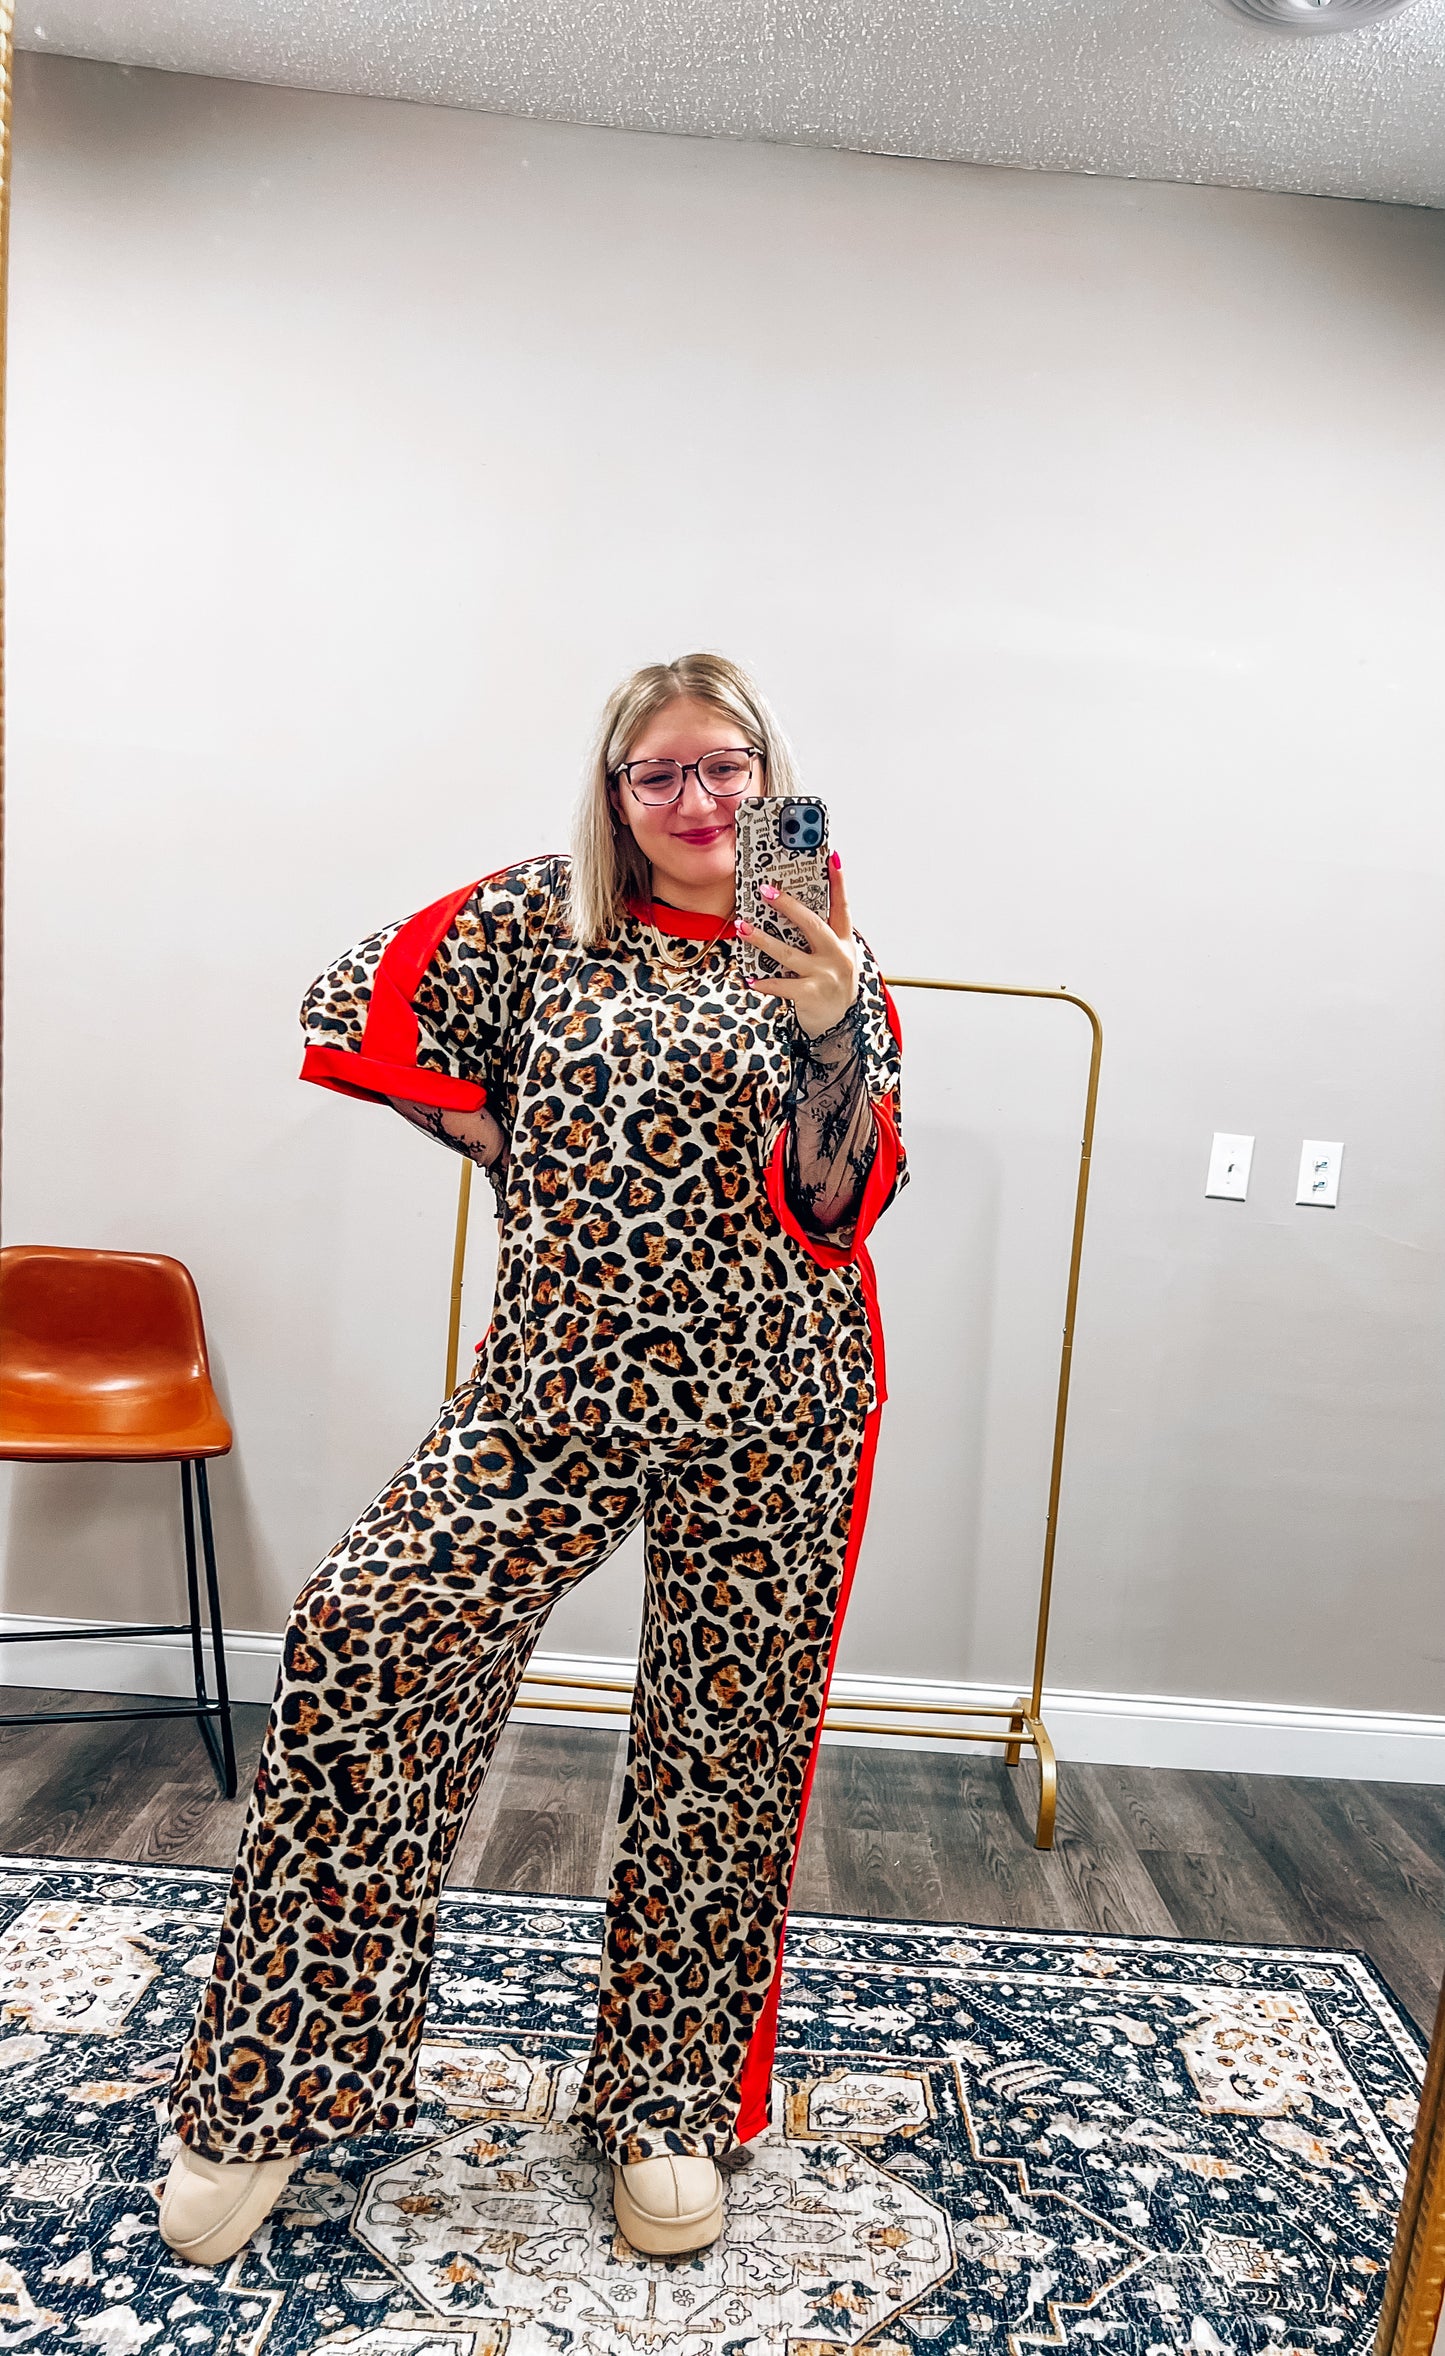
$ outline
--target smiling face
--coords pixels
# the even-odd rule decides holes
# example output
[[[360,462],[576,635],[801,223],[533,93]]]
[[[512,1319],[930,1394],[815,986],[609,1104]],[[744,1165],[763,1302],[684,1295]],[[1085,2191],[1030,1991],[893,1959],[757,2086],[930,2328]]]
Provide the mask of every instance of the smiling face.
[[[651,868],[653,897],[683,908],[723,916],[732,913],[734,898],[736,799],[714,800],[693,771],[687,773],[679,800],[662,809],[644,807],[619,777],[611,789],[618,822],[630,832]],[[752,741],[741,726],[705,702],[686,697],[667,704],[649,720],[629,747],[627,760],[666,759],[693,764],[707,753],[730,748],[748,750]],[[755,761],[748,799],[763,791],[764,769]]]

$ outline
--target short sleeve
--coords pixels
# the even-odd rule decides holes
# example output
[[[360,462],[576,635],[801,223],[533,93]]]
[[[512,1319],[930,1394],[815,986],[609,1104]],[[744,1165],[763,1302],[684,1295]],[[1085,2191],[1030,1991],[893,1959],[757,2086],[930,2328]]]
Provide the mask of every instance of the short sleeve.
[[[552,931],[565,892],[565,861],[543,857],[461,887],[413,916],[372,933],[332,963],[313,983],[302,1004],[303,1078],[338,1092],[376,1101],[393,1099],[471,1112],[487,1102],[506,1034],[525,1011],[540,949]]]

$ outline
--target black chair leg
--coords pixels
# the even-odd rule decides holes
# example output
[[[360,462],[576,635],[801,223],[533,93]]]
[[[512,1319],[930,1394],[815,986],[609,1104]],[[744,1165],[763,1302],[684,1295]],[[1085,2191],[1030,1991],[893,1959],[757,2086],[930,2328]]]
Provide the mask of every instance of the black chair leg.
[[[200,1514],[201,1536],[215,1672],[222,1750],[222,1785],[225,1798],[234,1798],[237,1788],[237,1772],[224,1644],[224,1634],[216,1566],[206,1465],[203,1459],[197,1459],[195,1465]]]
[[[180,1466],[186,1575],[194,1692],[198,1707],[207,1707],[209,1700],[205,1679],[196,1548],[195,1524],[190,1460],[181,1459]]]
[[[216,1701],[210,1701],[206,1684],[196,1547],[195,1513],[192,1490],[192,1460],[181,1460],[180,1467],[192,1662],[198,1725],[224,1797],[235,1797],[237,1776],[222,1625],[205,1463],[195,1459],[194,1472],[200,1508],[201,1542],[205,1568],[207,1603],[216,1679]],[[213,1720],[219,1720],[219,1742]]]

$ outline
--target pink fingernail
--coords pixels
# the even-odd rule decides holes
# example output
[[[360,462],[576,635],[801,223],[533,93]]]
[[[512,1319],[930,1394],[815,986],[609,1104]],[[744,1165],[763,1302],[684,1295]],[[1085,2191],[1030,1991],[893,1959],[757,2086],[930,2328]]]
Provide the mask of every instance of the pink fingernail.
[[[778,898],[778,887],[769,883],[764,883],[759,888],[761,897],[766,901],[771,903]]]
[[[830,866],[835,870],[841,869],[841,857],[835,850],[830,857]]]
[[[747,937],[751,929],[745,919],[737,918],[734,923],[734,937],[741,938]]]

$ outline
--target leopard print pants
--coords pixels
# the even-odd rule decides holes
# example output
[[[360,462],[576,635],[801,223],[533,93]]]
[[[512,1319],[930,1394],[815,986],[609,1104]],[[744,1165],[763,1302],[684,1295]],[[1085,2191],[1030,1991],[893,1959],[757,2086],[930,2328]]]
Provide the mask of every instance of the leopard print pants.
[[[456,1393],[419,1451],[326,1559],[299,1599],[285,1637],[282,1669],[214,1967],[174,2089],[174,2122],[187,2145],[218,2162],[255,2161],[410,2122],[439,1896],[450,1858],[550,1605],[610,1554],[640,1519],[647,1528],[646,1604],[629,1757],[608,1900],[596,2039],[575,2116],[614,2159],[725,2152],[735,2138],[741,2070],[772,1980],[827,1672],[859,1472],[863,1422],[620,1448],[563,1436],[525,1447],[511,1425],[483,1412],[474,1379]]]

